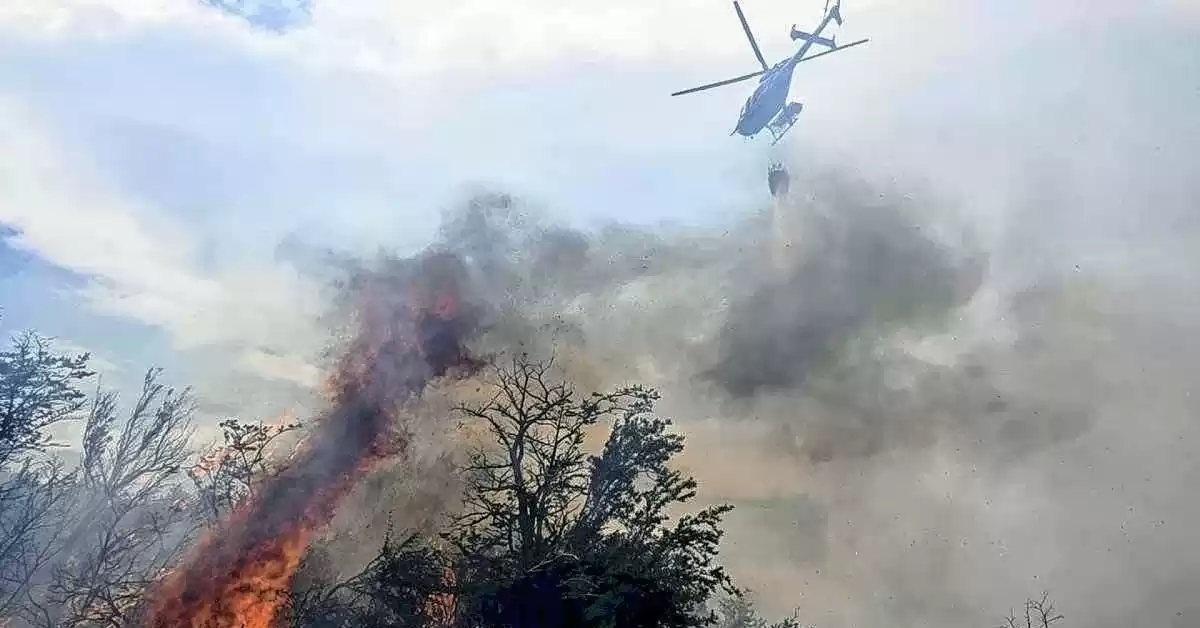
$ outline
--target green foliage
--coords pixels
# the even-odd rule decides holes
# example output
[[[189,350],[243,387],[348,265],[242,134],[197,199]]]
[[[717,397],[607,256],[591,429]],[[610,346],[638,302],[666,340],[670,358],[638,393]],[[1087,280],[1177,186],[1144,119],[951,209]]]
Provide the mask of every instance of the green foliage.
[[[48,340],[31,332],[15,336],[9,348],[0,352],[0,617],[11,616],[60,551],[70,524],[70,506],[77,477],[45,454],[54,446],[48,430],[59,423],[79,418],[87,398],[78,386],[93,374],[86,368],[88,355],[62,356],[52,351]]]
[[[78,418],[86,402],[86,396],[79,388],[82,382],[94,374],[86,368],[90,355],[64,356],[52,351],[48,340],[33,333],[23,333],[14,339],[10,348],[0,352],[0,469],[4,469],[24,456],[42,453],[54,445],[47,430],[56,424]]]
[[[803,628],[798,619],[798,613],[777,622],[772,623],[762,617],[756,612],[750,599],[743,593],[723,597],[717,601],[718,628]]]
[[[389,534],[379,554],[362,570],[351,578],[338,582],[329,581],[332,558],[321,549],[309,552],[292,586],[293,593],[287,611],[289,625],[307,628],[418,628],[438,625],[444,606],[439,606],[439,600],[451,593],[443,577],[445,570],[440,552],[414,534],[397,541]]]

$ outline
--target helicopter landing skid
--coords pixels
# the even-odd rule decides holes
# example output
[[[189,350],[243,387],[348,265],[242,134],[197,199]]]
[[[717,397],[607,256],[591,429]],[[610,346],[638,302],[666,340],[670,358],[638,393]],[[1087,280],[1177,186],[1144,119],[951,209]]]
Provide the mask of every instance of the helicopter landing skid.
[[[777,144],[796,122],[800,113],[803,109],[803,104],[799,103],[789,103],[767,126],[773,137],[772,145]]]

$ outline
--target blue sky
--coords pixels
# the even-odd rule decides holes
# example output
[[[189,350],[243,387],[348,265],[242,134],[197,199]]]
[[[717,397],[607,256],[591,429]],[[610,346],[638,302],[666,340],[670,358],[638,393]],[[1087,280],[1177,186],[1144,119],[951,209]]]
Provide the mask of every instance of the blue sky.
[[[754,64],[728,2],[622,0],[399,3],[382,0],[314,0],[310,15],[277,33],[197,0],[9,0],[0,11],[0,224],[0,301],[4,330],[33,327],[102,356],[118,382],[134,382],[149,365],[165,366],[176,380],[196,384],[215,407],[232,410],[260,384],[284,399],[314,380],[308,360],[323,338],[308,318],[321,304],[313,288],[274,255],[284,237],[349,251],[420,246],[436,226],[438,211],[476,184],[492,184],[532,198],[566,221],[713,222],[764,203],[764,147],[728,135],[749,85],[681,99],[666,96],[676,89],[745,72]],[[949,193],[984,190],[1000,206],[1005,171],[1017,172],[1067,138],[1075,153],[1119,145],[1119,160],[1072,162],[1082,175],[1135,163],[1145,190],[1160,190],[1192,156],[1185,138],[1196,138],[1196,34],[1200,13],[1189,1],[1063,3],[846,0],[843,39],[871,36],[871,44],[798,71],[797,89],[807,108],[791,142],[837,152],[865,171],[905,171],[945,179]],[[747,0],[742,3],[768,57],[788,54],[787,27],[817,20],[822,2]],[[230,381],[256,382],[232,392]]]

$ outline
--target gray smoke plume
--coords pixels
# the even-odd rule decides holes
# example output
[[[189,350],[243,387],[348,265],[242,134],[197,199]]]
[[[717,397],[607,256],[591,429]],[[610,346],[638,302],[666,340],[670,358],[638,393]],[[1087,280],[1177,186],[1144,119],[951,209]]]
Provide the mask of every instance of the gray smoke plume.
[[[688,437],[682,463],[700,480],[702,500],[734,502],[723,559],[770,616],[791,613],[820,628],[986,628],[1028,597],[1048,590],[1071,627],[1200,626],[1200,561],[1193,552],[1200,515],[1191,493],[1200,480],[1200,404],[1192,373],[1200,342],[1195,166],[1200,139],[1194,26],[1127,3],[1096,3],[1085,10],[1022,1],[952,5],[982,13],[971,23],[913,17],[914,30],[869,29],[876,49],[868,78],[850,81],[832,64],[807,66],[813,116],[793,131],[810,150],[791,156],[789,200],[773,207],[760,178],[760,203],[712,228],[642,228],[616,224],[586,231],[560,225],[523,198],[501,193],[479,195],[448,212],[439,243],[466,259],[489,307],[481,351],[517,350],[555,355],[583,390],[634,381],[660,388],[665,412]],[[913,45],[972,41],[971,53],[928,78],[911,69],[885,85],[885,56],[901,62]]]
[[[616,225],[587,232],[560,226],[519,198],[504,194],[477,196],[447,214],[439,245],[466,259],[489,305],[482,350],[554,354],[583,387],[638,381],[661,388],[664,407],[690,438],[684,462],[702,483],[702,499],[736,503],[724,558],[771,615],[799,608],[803,618],[825,628],[990,625],[1026,597],[1048,589],[1074,625],[1118,626],[1137,616],[1155,625],[1180,626],[1197,612],[1184,592],[1200,579],[1200,563],[1180,554],[1200,515],[1182,496],[1199,470],[1186,445],[1197,436],[1187,367],[1198,348],[1195,292],[1165,298],[1177,285],[1119,276],[1100,266],[1054,265],[1053,233],[1029,233],[1025,222],[986,247],[950,201],[856,179],[808,164],[787,204],[736,218],[722,229],[645,229]],[[791,264],[780,269],[770,252],[780,212],[789,220],[796,239]],[[1041,259],[1021,258],[1040,247]]]
[[[660,388],[665,412],[688,437],[683,463],[701,482],[702,500],[735,503],[722,555],[741,583],[752,588],[767,615],[791,613],[821,628],[988,627],[1028,596],[1049,590],[1071,627],[1199,626],[1200,560],[1191,552],[1200,520],[1192,489],[1200,480],[1200,404],[1192,373],[1200,339],[1196,204],[1200,191],[1188,169],[1200,159],[1199,92],[1194,91],[1194,27],[1166,27],[1146,14],[1111,27],[1055,25],[1054,36],[1016,46],[999,30],[986,43],[993,66],[970,61],[921,97],[841,110],[834,100],[858,83],[821,93],[826,118],[803,129],[816,144],[825,128],[845,157],[824,159],[817,147],[792,159],[789,201],[773,208],[762,184],[761,203],[713,228],[642,228],[617,224],[586,231],[563,226],[519,196],[482,194],[448,211],[439,243],[465,258],[489,308],[480,350],[554,354],[583,389],[636,381]],[[1021,3],[1031,25],[1048,10],[1044,3]],[[1115,35],[1141,52],[1131,56],[1111,42]],[[1154,25],[1154,42],[1131,32]],[[887,113],[897,120],[853,125]]]
[[[899,321],[945,312],[951,305],[971,297],[982,271],[977,260],[958,260],[938,241],[925,237],[908,208],[877,199],[857,197],[851,183],[844,183],[832,173],[825,173],[829,178],[806,182],[811,186],[824,182],[828,189],[822,199],[840,212],[805,236],[816,243],[806,254],[809,260],[785,270],[781,279],[749,283],[753,290],[737,298],[717,339],[720,353],[717,364],[707,375],[734,397],[747,398],[763,391],[792,389],[804,383],[809,372],[828,360],[871,321]]]

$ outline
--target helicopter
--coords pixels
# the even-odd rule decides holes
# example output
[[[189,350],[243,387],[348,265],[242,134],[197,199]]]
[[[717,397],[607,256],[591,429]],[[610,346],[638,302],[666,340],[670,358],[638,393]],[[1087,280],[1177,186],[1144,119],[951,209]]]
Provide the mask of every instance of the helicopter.
[[[758,86],[742,107],[736,127],[730,135],[739,134],[751,138],[766,128],[773,136],[772,145],[777,144],[793,125],[803,108],[803,104],[796,102],[787,102],[795,66],[802,61],[807,61],[868,42],[866,38],[839,47],[834,37],[824,37],[820,34],[833,21],[840,26],[843,22],[840,7],[840,0],[830,9],[827,2],[823,20],[812,34],[800,30],[793,24],[790,35],[793,41],[804,40],[803,44],[795,54],[778,62],[773,66],[768,66],[759,48],[739,3],[735,0],[734,7],[752,49],[762,69],[740,76],[672,93],[671,96],[677,96],[741,82],[762,75]],[[805,57],[813,45],[819,45],[828,49],[811,56]]]

